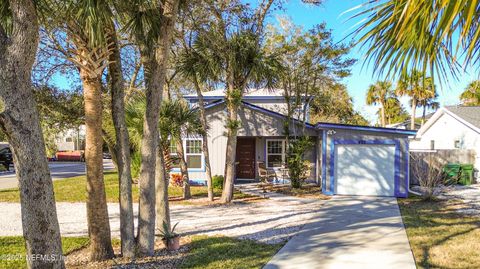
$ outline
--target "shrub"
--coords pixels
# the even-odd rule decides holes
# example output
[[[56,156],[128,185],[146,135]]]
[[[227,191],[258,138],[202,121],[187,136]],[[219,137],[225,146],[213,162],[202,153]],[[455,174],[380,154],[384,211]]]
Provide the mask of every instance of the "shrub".
[[[170,174],[170,181],[172,186],[180,187],[183,186],[183,178],[181,174],[174,173],[176,174]]]
[[[434,197],[434,192],[436,187],[443,183],[443,173],[441,167],[443,166],[439,162],[435,157],[433,153],[428,153],[427,155],[419,157],[415,157],[414,155],[411,155],[411,161],[410,165],[412,172],[418,179],[420,186],[423,192],[422,195],[423,200],[432,200]]]
[[[305,179],[305,174],[307,170],[308,172],[309,166],[309,162],[304,159],[304,155],[307,150],[313,146],[313,142],[307,137],[301,137],[298,139],[290,142],[288,151],[287,160],[287,165],[289,170],[289,174],[292,188],[300,188],[302,183]]]
[[[219,190],[223,189],[223,187],[224,177],[221,175],[216,175],[212,177],[212,184],[213,188]]]

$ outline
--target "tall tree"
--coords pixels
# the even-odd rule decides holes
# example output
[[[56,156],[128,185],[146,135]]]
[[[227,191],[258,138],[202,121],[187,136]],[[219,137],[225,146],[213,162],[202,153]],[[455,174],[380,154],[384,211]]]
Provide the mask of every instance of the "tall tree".
[[[422,109],[422,120],[421,125],[425,124],[426,118],[426,114],[427,110],[432,110],[436,111],[440,107],[440,103],[437,101],[438,97],[438,94],[433,90],[431,91],[424,91],[425,95],[421,97],[418,103],[419,107],[423,108]]]
[[[431,96],[435,94],[434,86],[433,81],[430,77],[426,77],[425,73],[417,70],[413,70],[412,72],[406,75],[402,76],[400,80],[397,84],[397,87],[395,93],[399,96],[407,96],[410,98],[411,110],[411,124],[410,128],[413,130],[415,129],[416,109],[418,107],[420,100],[424,99],[426,95],[427,96]]]
[[[159,133],[158,131],[159,111],[162,99],[169,53],[180,0],[167,0],[156,2],[138,0],[132,5],[128,5],[124,11],[129,17],[126,28],[132,35],[139,48],[145,77],[146,112],[144,117],[143,132],[141,147],[141,160],[139,184],[140,199],[139,204],[139,216],[137,238],[137,249],[139,254],[150,256],[154,254],[155,226],[155,206],[156,202],[155,189],[156,172],[160,172],[164,165],[160,159],[158,164],[162,164],[162,168],[156,169]]]
[[[123,257],[133,257],[135,254],[134,250],[135,246],[134,241],[134,222],[132,196],[132,186],[131,163],[130,147],[129,136],[125,116],[125,89],[126,85],[123,75],[120,45],[117,36],[117,32],[112,19],[108,25],[108,42],[112,47],[109,57],[108,74],[111,97],[111,110],[116,139],[115,144],[114,153],[116,157],[119,180],[119,192],[120,222],[121,249]]]
[[[469,83],[469,84],[461,94],[460,99],[464,105],[471,106],[480,106],[480,80],[479,80]]]
[[[384,110],[385,115],[387,124],[392,124],[406,121],[409,117],[408,113],[402,105],[398,98],[396,96],[392,96],[387,98],[385,103]],[[380,109],[377,114],[381,113]]]
[[[59,227],[58,223],[52,182],[46,158],[45,147],[31,81],[31,73],[38,45],[39,29],[36,6],[34,1],[24,0],[12,1],[0,1],[0,96],[3,102],[4,108],[0,115],[0,127],[6,135],[13,150],[16,167],[16,173],[19,183],[23,236],[26,242],[27,257],[34,257],[39,254],[55,258],[47,261],[42,259],[27,259],[28,268],[64,268]]]
[[[384,127],[386,126],[386,115],[385,108],[387,99],[393,95],[393,91],[391,82],[387,81],[378,81],[374,84],[370,85],[367,92],[366,101],[366,105],[379,104],[380,106],[380,118],[381,126]]]

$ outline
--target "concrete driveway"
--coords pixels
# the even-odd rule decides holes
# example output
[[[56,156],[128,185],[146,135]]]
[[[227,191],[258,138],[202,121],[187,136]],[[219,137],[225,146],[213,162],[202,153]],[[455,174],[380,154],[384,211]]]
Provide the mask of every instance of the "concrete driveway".
[[[416,268],[399,210],[396,198],[374,197],[356,197],[336,196],[321,207],[320,213],[315,217],[316,219],[303,227],[302,232],[292,238],[273,258],[264,268],[270,269],[279,268],[318,268],[339,269],[343,268],[354,269],[359,268],[372,269],[376,268],[403,269]]]
[[[55,180],[73,177],[80,176],[85,174],[85,162],[50,162],[49,166],[52,178]],[[0,175],[0,190],[4,189],[17,188],[18,186],[18,181],[15,174],[14,169],[10,169],[13,170],[9,172],[5,172]],[[104,170],[110,170],[115,168],[111,160],[103,159]]]

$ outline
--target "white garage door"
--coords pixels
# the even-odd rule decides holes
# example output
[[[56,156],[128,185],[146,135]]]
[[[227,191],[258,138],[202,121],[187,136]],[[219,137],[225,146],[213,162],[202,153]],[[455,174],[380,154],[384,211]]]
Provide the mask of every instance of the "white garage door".
[[[356,144],[354,145],[335,145],[335,172],[336,194],[353,195],[394,196],[394,177],[395,171],[394,167],[395,159],[395,145],[389,145]]]

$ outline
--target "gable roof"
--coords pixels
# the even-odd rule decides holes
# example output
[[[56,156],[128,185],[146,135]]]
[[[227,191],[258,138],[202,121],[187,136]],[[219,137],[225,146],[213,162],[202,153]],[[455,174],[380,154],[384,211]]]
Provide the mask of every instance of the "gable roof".
[[[425,124],[425,125],[420,128],[417,134],[419,136],[423,135],[442,115],[447,114],[471,129],[480,134],[480,106],[473,106],[469,107],[465,106],[447,106],[449,107],[444,107],[438,110]]]
[[[447,106],[446,109],[464,120],[469,123],[478,128],[480,128],[480,106]]]
[[[270,99],[279,100],[284,100],[284,90],[277,88],[273,89],[263,88],[251,88],[246,90],[243,95],[242,100],[252,100],[265,99],[272,100]],[[223,99],[225,98],[225,89],[220,89],[216,90],[210,91],[203,93],[203,98],[207,101]],[[186,99],[193,101],[199,100],[197,94],[190,94],[182,96]]]
[[[244,101],[241,101],[242,105],[250,109],[264,113],[278,118],[287,119],[287,116],[283,114],[264,108]],[[205,106],[205,110],[225,103],[225,100],[220,100],[215,102],[214,102]],[[312,129],[316,129],[314,125],[309,123],[305,123],[306,127]],[[303,121],[293,118],[291,118],[292,121],[299,124],[303,124]]]

